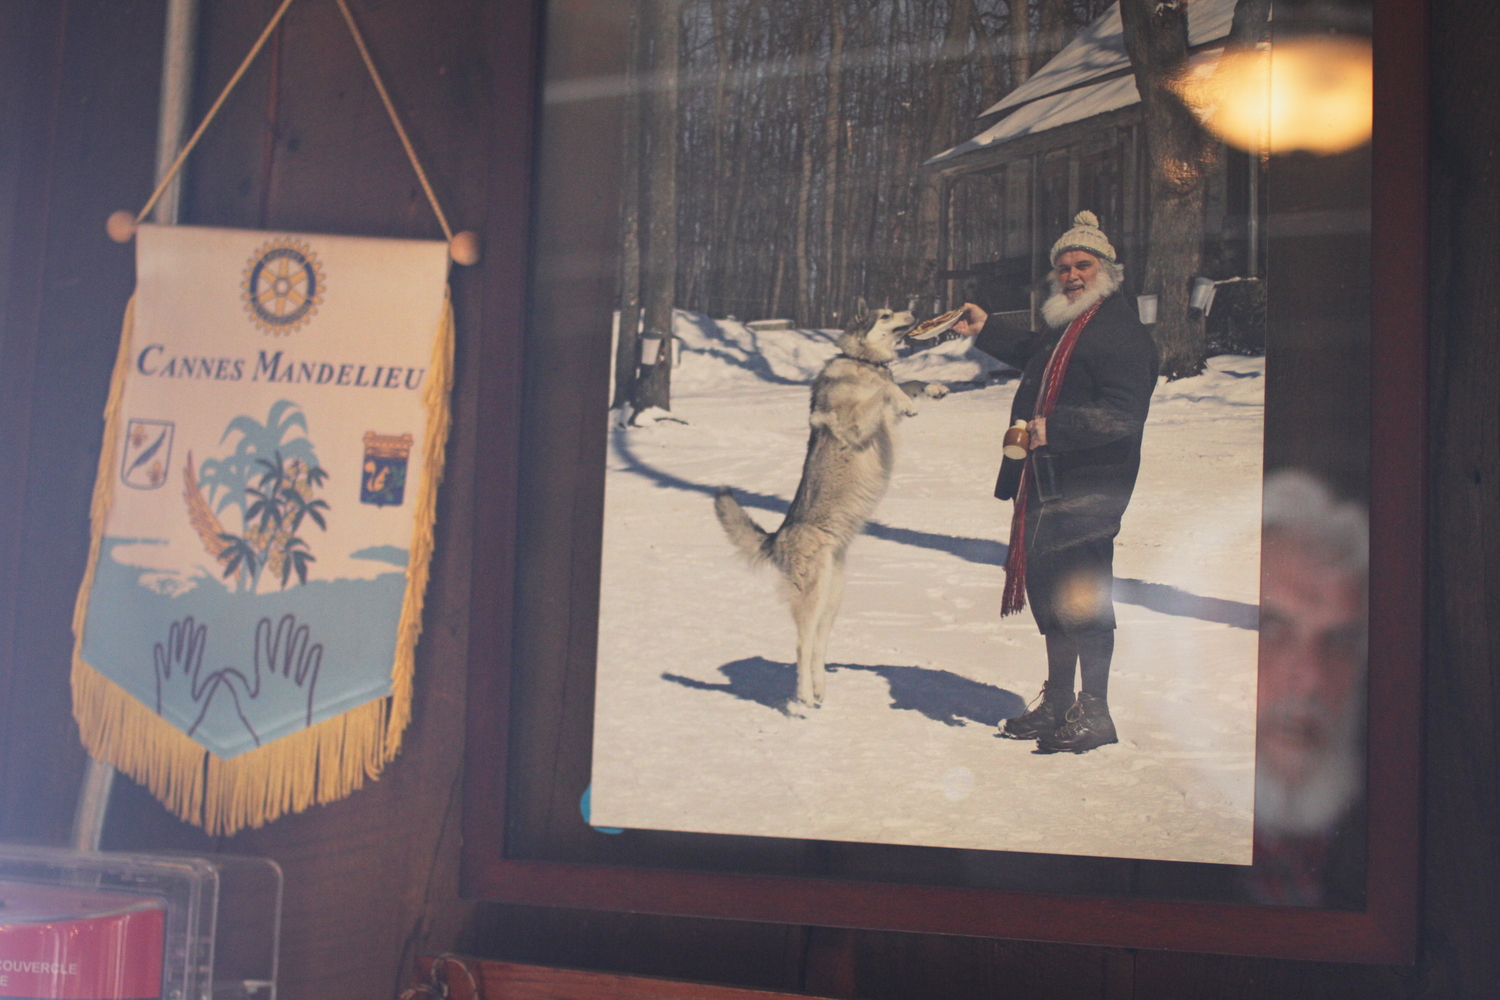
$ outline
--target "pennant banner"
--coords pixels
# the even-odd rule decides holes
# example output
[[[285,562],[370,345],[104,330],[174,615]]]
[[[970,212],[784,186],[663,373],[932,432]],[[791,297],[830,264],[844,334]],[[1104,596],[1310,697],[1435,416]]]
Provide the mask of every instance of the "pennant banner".
[[[74,710],[88,751],[146,785],[175,815],[225,834],[349,794],[394,756],[409,717],[413,663],[432,542],[435,495],[446,441],[453,337],[445,243],[143,225],[137,233],[137,284],[122,330],[94,496],[90,561],[75,611]]]

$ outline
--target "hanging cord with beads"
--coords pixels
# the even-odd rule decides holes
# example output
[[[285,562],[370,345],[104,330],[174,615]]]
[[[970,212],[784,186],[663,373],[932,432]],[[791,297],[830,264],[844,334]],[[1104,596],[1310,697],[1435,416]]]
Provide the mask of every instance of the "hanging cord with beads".
[[[376,68],[346,1],[336,0],[361,56],[421,185],[428,198],[446,239],[451,243],[454,235],[398,115],[395,107]]]
[[[478,237],[472,232],[454,233],[385,86],[346,0],[336,1],[363,62],[380,97],[405,152],[450,247],[450,254],[458,264],[472,264],[478,261]],[[213,119],[280,22],[293,0],[283,0],[269,22],[158,184],[143,208],[132,217],[129,212],[118,212],[110,217],[108,228],[112,238],[122,242],[129,239],[138,225],[143,222],[169,185]]]
[[[283,0],[245,58],[225,86],[199,125],[165,173],[143,208],[134,217],[132,227],[143,222],[178,172],[192,150],[279,23],[293,0]]]

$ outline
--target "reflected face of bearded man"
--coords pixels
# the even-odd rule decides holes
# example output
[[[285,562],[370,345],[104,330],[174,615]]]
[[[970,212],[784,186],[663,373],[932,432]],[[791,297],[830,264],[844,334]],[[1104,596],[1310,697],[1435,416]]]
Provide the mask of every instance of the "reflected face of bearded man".
[[[1263,542],[1257,733],[1258,768],[1265,768],[1261,792],[1279,788],[1285,826],[1305,829],[1332,822],[1362,774],[1361,744],[1366,622],[1365,580],[1319,543],[1294,530],[1269,529]],[[1319,816],[1325,809],[1335,815]]]

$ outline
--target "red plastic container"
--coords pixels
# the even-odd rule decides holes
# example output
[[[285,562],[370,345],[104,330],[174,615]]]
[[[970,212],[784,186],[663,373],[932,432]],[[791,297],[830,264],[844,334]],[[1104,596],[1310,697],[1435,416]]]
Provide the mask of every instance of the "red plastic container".
[[[0,881],[0,998],[31,1000],[157,1000],[162,992],[165,904],[157,897]]]

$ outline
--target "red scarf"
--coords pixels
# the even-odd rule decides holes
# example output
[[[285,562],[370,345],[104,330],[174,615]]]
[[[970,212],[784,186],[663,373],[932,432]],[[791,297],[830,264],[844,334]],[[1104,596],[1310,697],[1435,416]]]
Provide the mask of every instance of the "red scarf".
[[[1019,483],[1013,513],[1005,571],[1006,581],[1003,593],[1001,613],[1002,617],[1022,611],[1026,602],[1025,579],[1026,567],[1025,522],[1032,463],[1029,451]],[[1100,303],[1096,302],[1071,322],[1053,350],[1042,375],[1042,382],[1033,419],[1046,417],[1051,414],[1080,334],[1099,308]]]

